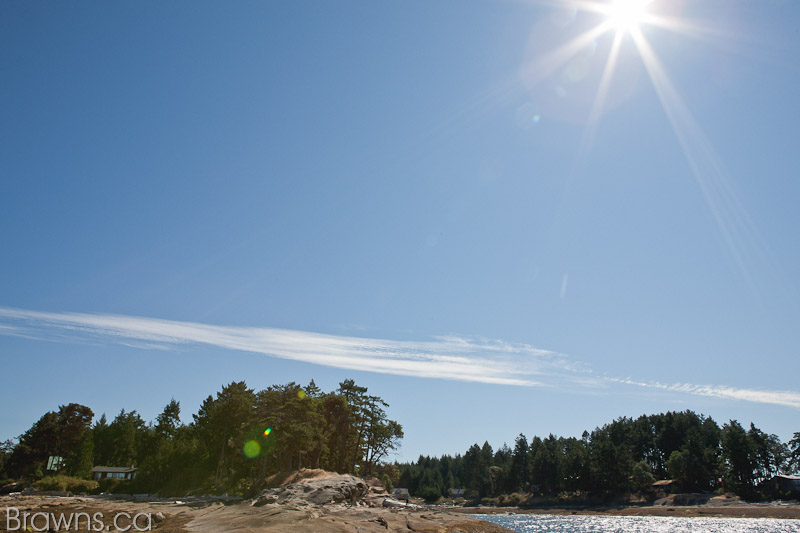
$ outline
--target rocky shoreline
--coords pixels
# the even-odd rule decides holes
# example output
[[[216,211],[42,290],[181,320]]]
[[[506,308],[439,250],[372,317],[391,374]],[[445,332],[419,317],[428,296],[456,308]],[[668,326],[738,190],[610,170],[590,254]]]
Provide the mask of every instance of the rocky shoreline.
[[[800,502],[783,502],[751,503],[734,496],[702,495],[675,495],[644,504],[622,504],[602,506],[567,506],[517,507],[452,507],[454,513],[477,514],[507,514],[588,515],[627,516],[742,518],[800,519]]]
[[[154,530],[163,533],[213,533],[229,531],[244,533],[269,532],[384,532],[388,531],[501,533],[509,530],[467,515],[517,513],[521,514],[704,517],[765,518],[800,519],[800,506],[797,502],[747,503],[734,497],[710,496],[701,504],[678,505],[687,499],[663,499],[649,505],[625,505],[585,508],[555,507],[528,508],[510,507],[471,507],[408,505],[392,499],[379,481],[315,470],[297,472],[275,486],[262,490],[253,498],[236,502],[222,501],[218,498],[154,499],[147,501],[106,496],[64,496],[19,493],[0,497],[0,531],[7,531],[9,512],[62,516],[79,513],[91,515],[99,512],[107,523],[118,513],[148,516]],[[41,515],[36,525],[41,526],[45,517]]]
[[[366,480],[352,476],[317,471],[306,473],[304,478],[262,491],[254,498],[233,504],[210,500],[172,500],[134,501],[116,498],[96,497],[66,497],[18,494],[0,497],[0,528],[6,527],[9,508],[15,513],[42,513],[35,525],[42,526],[46,515],[66,516],[84,513],[88,515],[101,514],[107,526],[118,513],[149,515],[155,531],[163,533],[213,533],[236,531],[240,533],[273,532],[384,532],[389,531],[502,533],[509,529],[442,508],[402,504],[391,499],[380,482]]]

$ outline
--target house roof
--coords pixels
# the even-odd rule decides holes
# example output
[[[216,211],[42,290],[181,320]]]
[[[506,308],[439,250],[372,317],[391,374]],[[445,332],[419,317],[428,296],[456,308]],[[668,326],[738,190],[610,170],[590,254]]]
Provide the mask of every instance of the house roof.
[[[653,483],[652,486],[665,486],[674,483],[674,480],[660,480]]]
[[[138,470],[137,468],[133,467],[114,467],[99,466],[92,468],[91,472],[96,473],[125,473],[134,472]]]
[[[775,476],[775,478],[779,478],[796,481],[800,481],[800,475],[789,475],[779,474]]]

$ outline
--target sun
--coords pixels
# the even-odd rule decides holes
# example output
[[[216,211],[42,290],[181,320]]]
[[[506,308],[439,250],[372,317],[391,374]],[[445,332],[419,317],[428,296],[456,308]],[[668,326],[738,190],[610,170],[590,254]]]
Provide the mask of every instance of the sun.
[[[653,0],[611,0],[607,7],[607,22],[619,33],[626,33],[635,30],[645,19],[647,15],[647,6]]]

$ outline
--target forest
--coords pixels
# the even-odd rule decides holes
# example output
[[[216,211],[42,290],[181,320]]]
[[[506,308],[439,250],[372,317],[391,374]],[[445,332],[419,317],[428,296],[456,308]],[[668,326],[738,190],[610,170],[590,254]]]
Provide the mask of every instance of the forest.
[[[495,499],[491,502],[517,504],[534,496],[545,498],[610,498],[622,494],[647,493],[656,480],[673,479],[677,490],[688,492],[726,490],[751,499],[766,497],[761,483],[780,473],[786,474],[800,471],[800,431],[787,443],[782,443],[777,436],[764,433],[752,424],[746,429],[734,419],[720,427],[712,418],[686,411],[618,419],[590,432],[584,431],[581,438],[548,437],[527,439],[522,433],[516,438],[513,449],[505,445],[495,451],[488,443],[472,445],[463,455],[435,457],[420,456],[416,462],[399,465],[399,486],[408,488],[411,493],[432,502],[450,494],[451,487],[465,489],[465,498],[474,500]]]
[[[159,493],[163,495],[179,495],[189,493],[221,493],[244,494],[271,474],[307,467],[369,475],[381,475],[380,466],[403,437],[402,425],[386,417],[386,402],[350,380],[342,381],[336,390],[325,394],[312,380],[305,388],[293,383],[271,386],[257,393],[243,381],[230,383],[205,399],[190,423],[181,424],[181,404],[172,399],[153,422],[146,423],[136,410],[123,410],[109,421],[104,413],[93,424],[94,414],[89,407],[72,403],[45,414],[14,442],[9,440],[0,446],[0,479],[5,484],[14,481],[33,482],[39,488],[64,489],[51,482],[57,473],[61,478],[90,480],[92,466],[136,466],[139,470],[134,480],[107,479],[78,484],[81,489],[130,493]],[[49,457],[63,457],[63,466],[56,472],[47,471]]]
[[[336,390],[325,393],[312,381],[304,387],[297,384],[275,385],[256,392],[243,381],[230,383],[204,400],[188,424],[181,423],[181,404],[172,398],[153,422],[146,422],[136,410],[123,410],[110,421],[104,413],[97,419],[89,407],[72,403],[46,413],[23,434],[0,445],[0,486],[16,481],[43,489],[95,492],[158,493],[162,495],[209,494],[248,494],[272,474],[306,467],[380,478],[386,485],[407,488],[411,494],[432,502],[450,495],[450,489],[463,488],[466,500],[516,504],[535,498],[606,499],[626,494],[647,494],[656,480],[673,479],[677,490],[688,492],[725,490],[753,500],[767,496],[762,483],[776,474],[800,473],[800,431],[787,444],[751,424],[747,429],[734,419],[721,426],[711,418],[689,411],[621,418],[578,437],[543,437],[517,436],[513,449],[505,445],[494,451],[488,442],[473,445],[462,455],[436,457],[420,456],[416,462],[400,463],[390,461],[403,436],[403,426],[387,417],[388,404],[351,380],[342,381]],[[139,470],[134,480],[107,479],[91,481],[91,468],[101,466],[134,466]],[[63,458],[56,470],[47,470],[50,457]]]

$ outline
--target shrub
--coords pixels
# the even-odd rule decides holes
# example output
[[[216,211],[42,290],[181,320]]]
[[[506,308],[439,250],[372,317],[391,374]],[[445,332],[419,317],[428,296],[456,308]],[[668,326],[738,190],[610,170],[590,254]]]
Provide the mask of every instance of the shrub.
[[[50,477],[46,477],[35,482],[33,485],[37,490],[48,491],[66,491],[66,483],[65,476],[52,476]]]
[[[133,494],[135,491],[131,489],[131,480],[118,480],[118,484],[117,482],[110,491],[114,494]]]
[[[100,480],[98,488],[100,492],[104,492],[106,493],[110,492],[114,492],[115,490],[122,480],[118,478],[105,478]]]
[[[49,476],[35,482],[34,486],[37,490],[50,491],[67,491],[75,493],[88,492],[94,491],[98,486],[97,481],[86,480],[79,478],[58,475],[60,476]]]
[[[253,484],[249,479],[241,479],[234,485],[231,491],[233,494],[243,496],[251,492]]]
[[[67,484],[67,490],[76,494],[86,492],[86,493],[94,491],[99,485],[97,481],[81,479],[79,478],[70,478]]]
[[[388,493],[392,493],[393,489],[393,485],[391,480],[388,474],[384,473],[382,477],[382,481],[384,485],[386,490]]]
[[[441,493],[438,488],[431,486],[425,486],[419,488],[416,493],[416,496],[423,498],[427,502],[435,502],[441,498]]]

